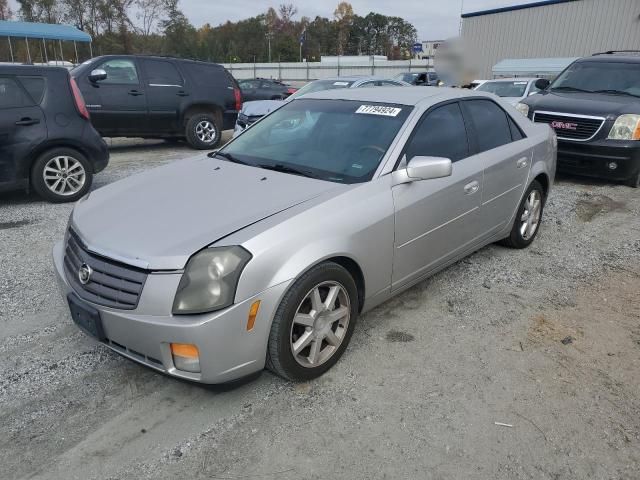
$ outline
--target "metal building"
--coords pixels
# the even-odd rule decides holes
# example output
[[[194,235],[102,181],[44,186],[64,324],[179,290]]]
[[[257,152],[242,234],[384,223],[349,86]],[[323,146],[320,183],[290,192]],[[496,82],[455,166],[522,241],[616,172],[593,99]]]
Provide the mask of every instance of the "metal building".
[[[528,4],[462,14],[462,37],[466,58],[472,59],[478,78],[492,78],[492,66],[505,59],[568,57],[579,57],[610,50],[640,50],[640,0],[547,0]]]

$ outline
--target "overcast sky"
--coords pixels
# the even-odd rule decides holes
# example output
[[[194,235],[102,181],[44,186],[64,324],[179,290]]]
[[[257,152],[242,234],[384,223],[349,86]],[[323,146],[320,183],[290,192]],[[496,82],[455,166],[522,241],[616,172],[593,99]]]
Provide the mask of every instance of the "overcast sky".
[[[461,9],[464,1],[463,12],[468,12],[513,5],[530,3],[535,0],[351,0],[355,13],[363,16],[372,11],[388,15],[400,16],[409,21],[418,29],[418,35],[421,40],[444,39],[457,35],[459,26]],[[208,23],[215,26],[228,20],[235,21],[262,13],[271,5],[276,6],[281,3],[292,3],[298,7],[298,18],[303,15],[313,18],[317,15],[331,17],[339,0],[186,0],[180,0],[182,10],[194,25],[199,26]],[[16,0],[10,0],[13,9],[17,11]]]

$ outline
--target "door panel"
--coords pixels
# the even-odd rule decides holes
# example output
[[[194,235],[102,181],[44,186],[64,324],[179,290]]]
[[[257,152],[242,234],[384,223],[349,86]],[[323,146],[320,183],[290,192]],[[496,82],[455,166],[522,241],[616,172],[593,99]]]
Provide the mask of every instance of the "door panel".
[[[0,77],[0,184],[12,184],[23,179],[19,171],[19,165],[27,159],[34,146],[47,139],[47,131],[45,117],[39,106],[34,105],[14,78],[10,77]]]
[[[397,184],[392,189],[395,208],[395,233],[394,268],[392,278],[392,288],[396,289],[436,268],[479,240],[483,232],[480,213],[482,194],[483,166],[475,156],[469,156],[470,149],[466,125],[458,102],[450,102],[436,106],[427,112],[416,127],[405,148],[406,159],[418,156],[444,157],[452,160],[452,175],[448,177]],[[395,177],[402,177],[402,171],[394,172]]]
[[[482,234],[482,228],[480,211],[482,191],[482,167],[475,156],[453,163],[452,176],[438,179],[426,180],[406,184],[396,185],[393,189],[396,224],[395,255],[392,288],[395,289],[412,280],[429,272],[475,242]]]
[[[147,100],[147,106],[149,114],[149,123],[152,131],[166,133],[177,132],[182,129],[179,124],[179,113],[181,109],[181,105],[190,95],[189,89],[185,85],[184,80],[173,63],[164,60],[142,59],[141,64],[146,86]]]
[[[493,101],[486,99],[473,99],[462,102],[464,114],[472,128],[474,142],[479,162],[485,167],[484,175],[482,216],[487,235],[499,231],[509,222],[517,207],[526,185],[531,163],[532,150],[529,142],[507,113]]]
[[[147,107],[146,92],[135,60],[128,58],[116,59],[108,60],[94,67],[98,69],[104,69],[107,73],[107,79],[94,83],[88,80],[89,71],[80,81],[80,87],[85,98],[93,126],[104,136],[114,136],[130,134],[141,134],[150,130],[147,119]]]

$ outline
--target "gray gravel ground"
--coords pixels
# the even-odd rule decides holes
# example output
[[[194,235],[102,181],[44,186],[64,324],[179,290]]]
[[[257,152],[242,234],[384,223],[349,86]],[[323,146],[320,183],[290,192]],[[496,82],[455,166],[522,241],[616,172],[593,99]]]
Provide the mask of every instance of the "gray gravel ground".
[[[209,478],[218,479],[275,478],[580,479],[639,479],[640,471],[640,190],[571,178],[559,181],[546,208],[542,233],[528,250],[514,251],[495,246],[487,247],[360,318],[348,352],[334,369],[317,381],[295,385],[266,373],[245,383],[224,387],[202,387],[167,378],[117,356],[76,330],[55,287],[50,257],[52,243],[63,235],[71,205],[51,205],[20,193],[0,196],[0,479]],[[114,142],[111,165],[96,178],[96,188],[138,171],[195,154],[185,146],[152,142]]]

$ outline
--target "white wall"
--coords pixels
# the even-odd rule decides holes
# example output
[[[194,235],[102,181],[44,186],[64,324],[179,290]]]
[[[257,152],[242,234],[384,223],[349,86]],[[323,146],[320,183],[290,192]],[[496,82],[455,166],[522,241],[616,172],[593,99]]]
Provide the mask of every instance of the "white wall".
[[[399,73],[409,71],[433,70],[433,62],[425,60],[405,60],[392,61],[386,60],[384,61],[371,61],[365,64],[357,63],[323,64],[319,62],[298,62],[268,63],[244,63],[222,64],[225,68],[231,72],[236,79],[242,79],[260,77],[287,80],[311,80],[341,76],[360,75],[374,75],[384,77],[391,77]]]

